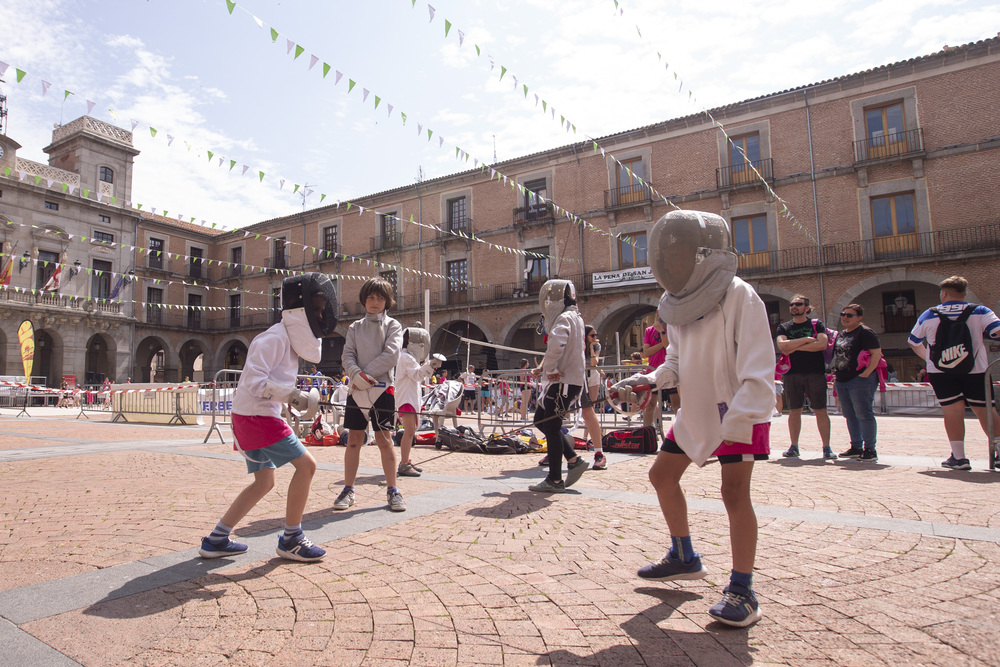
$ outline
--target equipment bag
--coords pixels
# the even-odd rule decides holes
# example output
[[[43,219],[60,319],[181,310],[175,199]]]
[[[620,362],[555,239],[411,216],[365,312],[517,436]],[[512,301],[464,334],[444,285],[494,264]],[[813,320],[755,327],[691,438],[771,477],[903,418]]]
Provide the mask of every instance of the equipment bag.
[[[601,441],[604,451],[643,454],[649,454],[657,452],[657,441],[654,426],[645,426],[632,429],[622,430],[606,433]]]
[[[966,323],[977,306],[973,304],[968,304],[956,320],[951,319],[935,307],[929,310],[938,316],[939,320],[934,344],[930,346],[929,353],[930,361],[941,371],[946,374],[965,375],[971,372],[975,364],[973,342],[971,332]]]
[[[453,429],[448,427],[441,427],[438,431],[435,446],[438,449],[447,448],[453,451],[466,451],[479,452],[483,451],[480,447],[485,441],[471,429],[463,425],[457,429]]]

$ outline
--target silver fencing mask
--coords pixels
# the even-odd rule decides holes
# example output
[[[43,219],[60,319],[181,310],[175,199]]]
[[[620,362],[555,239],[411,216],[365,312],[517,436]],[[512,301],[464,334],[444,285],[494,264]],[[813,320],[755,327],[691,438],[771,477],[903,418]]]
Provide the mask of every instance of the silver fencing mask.
[[[430,347],[430,337],[429,332],[425,329],[417,327],[410,327],[406,329],[406,337],[407,339],[405,347],[412,355],[418,363],[423,364],[428,358]]]
[[[539,293],[539,302],[545,329],[549,330],[556,318],[569,306],[576,304],[576,292],[573,284],[570,280],[552,279],[545,282],[542,286]]]

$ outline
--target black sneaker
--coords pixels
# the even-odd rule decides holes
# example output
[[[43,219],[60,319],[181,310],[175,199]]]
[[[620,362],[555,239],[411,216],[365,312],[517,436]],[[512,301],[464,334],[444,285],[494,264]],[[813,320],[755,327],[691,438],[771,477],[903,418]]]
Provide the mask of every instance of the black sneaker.
[[[724,595],[722,601],[711,607],[708,612],[715,620],[734,627],[746,627],[760,620],[762,613],[755,595],[753,591],[731,584],[724,589]]]
[[[865,449],[862,453],[858,459],[859,462],[868,463],[877,463],[878,459],[876,451],[873,449]]]
[[[863,449],[856,449],[852,447],[838,456],[841,458],[859,458],[863,453]]]
[[[799,450],[798,446],[791,446],[788,450],[783,453],[783,457],[788,458],[799,458],[800,456]]]
[[[948,459],[942,462],[940,466],[953,470],[971,470],[971,464],[968,458],[956,459],[952,454]]]
[[[828,446],[823,449],[823,458],[826,460],[835,460],[839,457],[833,451],[831,447]]]

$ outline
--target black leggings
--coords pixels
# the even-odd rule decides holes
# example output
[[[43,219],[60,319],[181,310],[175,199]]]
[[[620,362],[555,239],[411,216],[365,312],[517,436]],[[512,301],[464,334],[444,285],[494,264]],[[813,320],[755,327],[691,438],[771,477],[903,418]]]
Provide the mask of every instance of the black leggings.
[[[562,461],[564,457],[568,460],[576,456],[572,438],[562,432],[563,418],[583,388],[579,385],[552,384],[548,388],[534,415],[534,422],[537,427],[546,436],[549,465],[548,480],[557,481],[562,479]]]

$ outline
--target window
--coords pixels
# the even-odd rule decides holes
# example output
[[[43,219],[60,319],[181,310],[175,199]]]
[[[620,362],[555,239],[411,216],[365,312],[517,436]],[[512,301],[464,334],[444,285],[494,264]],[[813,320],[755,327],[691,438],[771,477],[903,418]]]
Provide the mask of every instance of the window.
[[[110,233],[96,231],[94,233],[93,240],[102,243],[114,243],[114,235]]]
[[[871,198],[872,221],[876,258],[883,258],[907,255],[918,249],[913,192]]]
[[[102,223],[107,224],[111,224],[111,220],[110,216],[104,215],[99,215],[99,221]]]
[[[98,260],[92,260],[91,289],[91,297],[98,299],[108,299],[111,293],[112,263],[108,261]]]
[[[401,246],[401,241],[398,229],[397,220],[395,213],[387,213],[380,216],[379,220],[380,228],[380,243],[378,249],[382,249]]]
[[[331,253],[337,253],[338,231],[337,226],[324,227],[323,234],[323,249]]]
[[[281,299],[281,287],[272,288],[271,301],[272,299],[272,324],[275,324],[281,320],[281,310],[282,306]]]
[[[189,263],[189,276],[193,278],[202,278],[203,249],[194,247],[190,248]]]
[[[643,201],[646,197],[644,186],[639,182],[646,179],[642,157],[628,160],[622,160],[617,171],[617,199],[612,199],[612,205],[620,205]]]
[[[147,287],[146,322],[150,324],[162,324],[162,304],[163,290],[160,288]]]
[[[283,269],[287,267],[287,258],[285,254],[286,244],[286,239],[283,237],[273,239],[273,245],[272,268],[279,269]]]
[[[110,183],[114,183],[114,173],[111,168],[102,166],[99,170],[99,180],[103,182]]]
[[[885,157],[905,152],[905,123],[903,105],[902,100],[886,105],[865,109],[865,123],[868,146],[868,158],[874,158]]]
[[[235,247],[230,249],[230,276],[239,276],[242,274],[243,258],[243,247]]]
[[[399,294],[398,292],[396,271],[384,271],[379,273],[379,276],[384,279],[391,284],[394,294],[398,301]]]
[[[59,209],[59,204],[54,202],[44,201],[44,208],[49,210],[58,211]]]
[[[164,243],[163,239],[151,238],[149,239],[148,258],[148,267],[154,269],[163,269],[163,257]]]
[[[548,278],[548,247],[527,249],[525,276],[526,281],[525,288],[527,293],[532,294],[538,293],[542,285]]]
[[[739,184],[753,182],[757,177],[752,168],[759,168],[761,164],[760,143],[760,137],[758,133],[754,133],[732,138],[730,148],[731,184]]]
[[[447,262],[446,269],[446,273],[448,280],[448,304],[460,304],[468,302],[468,261],[464,259]]]
[[[188,302],[187,325],[189,329],[196,330],[201,329],[202,325],[202,295],[198,294],[188,294]]]
[[[732,222],[735,247],[739,255],[739,269],[756,268],[770,267],[770,259],[768,249],[767,218],[766,214],[734,218]]]
[[[36,266],[36,288],[41,290],[54,273],[60,256],[56,253],[45,251],[39,251]]]
[[[230,327],[239,327],[241,324],[241,294],[233,294],[229,296],[229,323]]]
[[[647,252],[647,243],[646,232],[636,232],[638,233],[623,234],[618,240],[619,264],[619,268],[633,268],[648,265]]]
[[[448,200],[448,224],[449,230],[453,232],[460,231],[467,231],[468,227],[466,215],[466,197],[462,197],[454,199]]]

